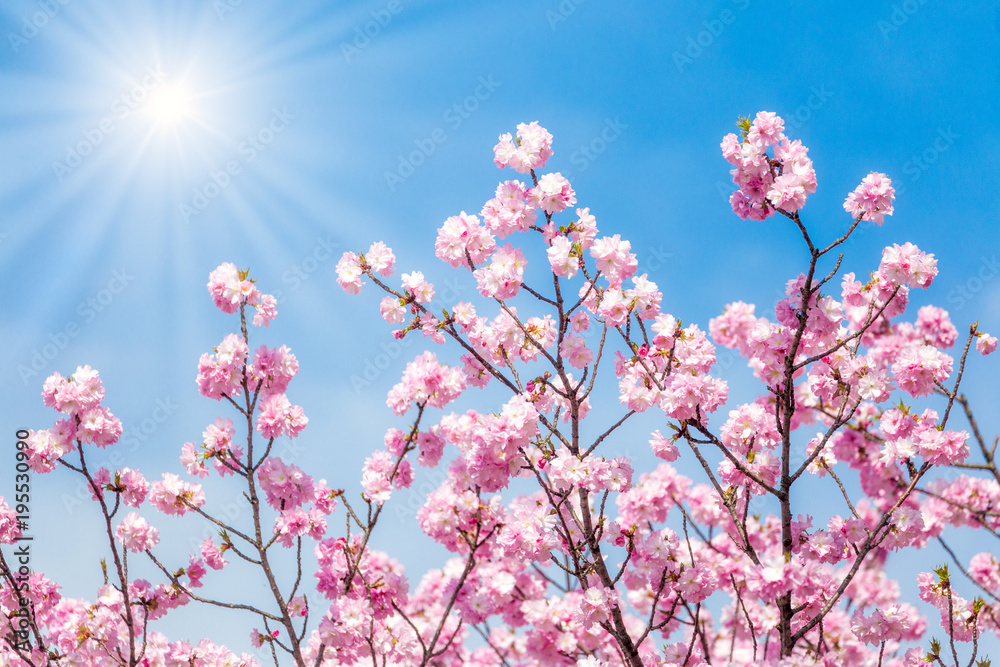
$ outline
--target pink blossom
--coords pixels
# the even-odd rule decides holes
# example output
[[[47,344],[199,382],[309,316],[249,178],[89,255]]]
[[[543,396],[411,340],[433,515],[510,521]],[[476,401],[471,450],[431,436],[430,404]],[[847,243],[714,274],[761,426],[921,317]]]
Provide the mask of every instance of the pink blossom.
[[[855,217],[859,217],[863,220],[872,220],[881,226],[883,222],[883,215],[893,215],[893,201],[895,193],[891,179],[882,173],[873,172],[865,176],[860,185],[845,199],[844,209]]]
[[[978,584],[989,591],[995,592],[1000,590],[1000,563],[993,554],[985,552],[980,552],[972,557],[967,569],[972,579]]]
[[[516,181],[506,181],[498,185],[495,198],[487,201],[480,213],[487,228],[502,239],[511,234],[518,231],[527,231],[536,221],[536,214],[534,205],[528,201],[528,194],[523,183]]]
[[[456,323],[460,325],[464,333],[467,333],[477,321],[475,305],[463,301],[456,304],[452,310],[452,315]]]
[[[575,276],[579,268],[579,257],[570,254],[573,252],[573,245],[567,237],[563,236],[557,236],[552,239],[551,244],[547,251],[547,255],[553,272],[556,276],[571,278]]]
[[[892,370],[896,377],[896,382],[901,390],[905,391],[912,396],[917,397],[932,394],[934,387],[934,382],[944,382],[951,374],[953,361],[952,357],[930,345],[908,345],[898,354],[898,359],[892,366]]]
[[[499,141],[494,148],[495,159],[494,160],[497,167],[501,169],[509,165],[520,171],[520,160],[517,154],[517,147],[510,133],[506,133],[499,136]],[[521,173],[527,173],[527,169],[525,171]]]
[[[655,335],[652,342],[658,349],[665,350],[669,350],[674,346],[675,338],[678,333],[678,323],[675,317],[669,314],[657,314],[651,328]],[[711,325],[716,320],[712,320]]]
[[[414,299],[418,303],[425,304],[429,303],[433,300],[435,292],[431,283],[425,280],[423,272],[416,271],[406,274],[402,274],[402,286],[404,290],[412,294]]]
[[[599,316],[611,327],[623,325],[630,314],[630,305],[623,292],[620,288],[611,287],[604,291],[598,312]]]
[[[984,356],[990,354],[996,350],[998,339],[988,334],[981,333],[977,339],[976,344],[976,348],[979,353]]]
[[[45,405],[65,414],[75,414],[97,408],[104,397],[104,387],[97,372],[89,366],[79,366],[75,373],[69,378],[64,378],[58,373],[54,373],[46,379],[42,390],[43,401]]]
[[[855,279],[855,274],[852,272],[844,275],[842,282],[842,294],[844,305],[852,307],[863,307],[867,304],[864,292],[865,286],[859,281]]]
[[[54,372],[44,381],[41,395],[45,406],[56,409],[61,412],[63,411],[56,405],[56,393],[66,384],[66,380],[59,372]]]
[[[269,348],[262,345],[255,351],[252,365],[249,370],[249,385],[252,390],[260,389],[260,395],[265,398],[271,395],[284,392],[292,378],[298,373],[299,367],[298,360],[288,347],[283,345],[279,348]]]
[[[733,301],[708,325],[712,337],[662,309],[664,294],[638,267],[630,242],[599,233],[588,208],[554,221],[576,195],[561,176],[534,174],[551,154],[551,135],[534,123],[500,139],[494,162],[530,174],[534,187],[507,180],[477,216],[455,215],[439,231],[436,252],[444,261],[472,269],[485,304],[458,303],[439,316],[428,311],[435,289],[419,270],[401,276],[401,295],[386,286],[380,310],[399,338],[418,330],[436,342],[452,332],[461,339],[449,366],[427,351],[408,364],[386,402],[405,423],[383,425],[384,446],[366,457],[360,480],[365,508],[347,504],[348,536],[326,538],[341,491],[277,457],[272,438],[297,435],[308,421],[285,394],[299,364],[288,348],[259,346],[250,361],[246,338],[234,333],[199,361],[198,390],[216,400],[247,392],[259,446],[247,460],[236,440],[238,422],[219,417],[180,450],[188,474],[207,477],[209,459],[228,483],[243,482],[248,500],[266,500],[265,517],[221,502],[227,525],[218,542],[206,538],[157,585],[110,567],[93,600],[68,598],[39,573],[28,573],[23,591],[0,584],[0,611],[30,606],[45,646],[18,655],[0,641],[0,665],[45,664],[51,653],[72,664],[99,665],[133,651],[127,643],[138,627],[144,662],[165,667],[257,667],[257,662],[206,641],[170,641],[152,624],[190,601],[209,569],[222,569],[232,548],[251,559],[241,546],[270,520],[273,532],[263,542],[300,550],[306,539],[314,540],[316,598],[293,565],[309,562],[290,553],[257,565],[293,564],[292,580],[275,570],[274,583],[290,593],[280,612],[303,621],[298,661],[312,665],[425,663],[435,636],[434,660],[446,665],[605,665],[624,660],[611,624],[644,639],[627,661],[651,665],[761,664],[766,666],[887,664],[916,667],[922,655],[899,646],[921,641],[927,623],[901,599],[907,588],[888,577],[898,549],[920,554],[929,541],[959,527],[999,529],[1000,486],[988,475],[956,475],[930,468],[959,465],[970,455],[969,432],[948,429],[933,409],[897,400],[934,394],[951,378],[958,330],[944,309],[923,305],[912,322],[898,320],[909,304],[909,289],[931,285],[937,261],[911,244],[889,246],[869,276],[794,273],[775,301],[772,318],[758,316],[753,305]],[[93,460],[121,434],[121,423],[103,406],[104,388],[96,371],[82,366],[68,379],[55,372],[42,385],[42,402],[63,413],[49,429],[18,434],[17,469],[77,471],[76,443],[94,496],[113,514],[111,541],[134,553],[156,547],[158,531],[131,509],[145,502],[172,516],[207,506],[202,486],[169,473],[150,485],[138,471]],[[720,144],[738,190],[730,198],[738,216],[756,220],[800,210],[817,186],[807,148],[785,136],[782,118],[762,111]],[[939,571],[917,577],[918,596],[941,612],[941,630],[958,642],[980,641],[994,625],[1000,606],[961,597],[965,590],[1000,591],[1000,564],[987,548],[964,568],[972,582]],[[414,456],[430,483],[395,504],[403,516],[414,497],[424,502],[415,515],[422,530],[453,555],[412,589],[401,565],[372,547],[380,538],[369,529],[394,490],[415,485]],[[221,265],[209,279],[211,297],[226,313],[256,307],[255,324],[268,325],[276,305],[233,265]],[[677,440],[689,440],[700,461],[685,459],[684,469],[708,476],[696,484],[666,463],[637,476],[630,458],[613,454],[635,446],[636,414],[657,408],[648,446],[664,462],[681,458]],[[722,420],[711,415],[728,401],[728,384],[712,374],[718,362],[729,372],[733,356],[717,357],[716,344],[738,351],[762,386],[733,406]],[[364,256],[345,253],[337,273],[347,291],[360,290],[362,277],[390,276],[396,257],[379,241]],[[766,485],[797,507],[810,490],[809,474],[835,480],[846,503],[805,498],[823,515],[815,529],[811,515],[783,523]],[[893,205],[890,181],[874,174],[848,199],[852,213],[879,222]],[[468,384],[483,387],[496,376],[506,403],[435,416],[431,410],[456,404]],[[11,543],[27,531],[27,500],[20,489],[14,509],[0,498],[0,543]],[[788,594],[795,609],[793,633],[813,618],[789,656],[776,649],[780,598]],[[250,633],[257,647],[291,646],[284,627]],[[597,403],[614,388],[596,384],[599,366],[617,382],[621,411]],[[537,292],[521,295],[528,261],[545,254],[541,267]],[[533,247],[496,246],[495,238],[526,231]],[[998,340],[972,328],[981,354],[993,352]],[[469,646],[467,624],[479,624],[489,645]],[[800,491],[780,486],[785,467]],[[566,283],[583,272],[590,276],[577,290]]]
[[[335,511],[337,506],[337,499],[343,492],[339,490],[333,490],[329,489],[325,480],[321,480],[314,485],[314,508],[324,514],[328,515]]]
[[[116,473],[116,488],[122,495],[122,500],[128,505],[134,507],[139,507],[144,501],[147,495],[149,489],[149,485],[143,475],[138,471],[129,468],[125,468]]]
[[[326,522],[321,516],[315,517],[321,524],[316,525],[312,516],[301,508],[297,507],[281,511],[275,521],[274,532],[280,544],[287,548],[294,546],[296,538],[300,538],[314,533],[321,537],[326,529]]]
[[[13,544],[22,534],[21,528],[17,518],[17,514],[0,496],[0,543],[7,544]]]
[[[298,467],[292,464],[285,464],[280,458],[270,457],[257,469],[257,477],[265,494],[267,502],[271,507],[279,510],[292,509],[312,500],[315,492],[312,477],[306,474]]]
[[[66,418],[56,422],[51,429],[45,429],[31,433],[26,441],[28,445],[29,464],[32,470],[43,473],[51,471],[59,459],[74,449],[75,427],[71,418]]]
[[[196,450],[194,441],[183,444],[179,461],[185,468],[188,474],[203,478],[208,475],[208,471],[205,465],[205,455]]]
[[[624,295],[639,319],[650,320],[659,315],[662,295],[655,283],[647,279],[647,274],[631,277],[633,288],[625,290]]]
[[[621,236],[617,234],[611,237],[603,237],[596,240],[590,248],[590,255],[595,258],[597,268],[604,273],[605,277],[611,285],[620,285],[622,281],[633,275],[637,267],[636,257],[631,251],[631,242],[621,240]]]
[[[500,141],[494,149],[496,165],[500,168],[508,166],[523,174],[542,167],[553,153],[551,146],[553,136],[535,121],[529,124],[522,123],[517,126],[517,140],[516,144],[509,133],[500,136]]]
[[[537,208],[541,209],[547,213],[557,213],[576,203],[575,193],[568,180],[559,173],[550,173],[542,176],[535,187],[528,190],[529,201]]]
[[[392,457],[385,451],[378,450],[365,460],[362,477],[362,485],[368,499],[378,505],[384,504],[390,497],[392,485],[389,476],[394,464]]]
[[[83,443],[92,443],[102,448],[116,443],[122,434],[123,428],[120,420],[115,417],[106,407],[101,406],[88,409],[79,415],[79,424],[76,435],[77,439]]]
[[[914,446],[925,461],[937,465],[951,465],[963,462],[969,455],[967,440],[969,435],[966,431],[939,430],[930,420],[925,420],[921,428],[913,433]]]
[[[878,269],[887,279],[896,284],[914,287],[928,288],[937,274],[937,261],[932,254],[924,253],[911,243],[907,242],[902,246],[896,244],[883,250],[882,261]]]
[[[587,312],[581,310],[573,314],[569,319],[571,326],[573,332],[578,333],[586,331],[589,328],[590,318]]]
[[[111,478],[110,471],[103,467],[101,467],[91,475],[92,478],[88,485],[94,500],[99,501],[103,496],[105,490],[109,490]]]
[[[395,261],[395,256],[391,249],[385,245],[382,241],[377,241],[371,245],[368,252],[364,258],[366,263],[371,270],[378,273],[384,277],[388,277],[392,274]]]
[[[762,210],[754,208],[751,202],[743,191],[737,190],[730,195],[730,205],[734,213],[743,220],[752,219],[760,219],[757,214]]]
[[[211,538],[206,538],[202,543],[200,551],[202,557],[208,566],[215,570],[220,570],[229,563],[222,556],[225,550],[224,546],[217,547]]]
[[[522,361],[534,361],[541,351],[553,346],[557,338],[557,329],[555,321],[548,313],[545,317],[530,317],[524,324],[524,341],[519,345],[518,355]]]
[[[405,319],[407,310],[404,303],[397,297],[391,295],[383,298],[380,304],[380,313],[387,323],[394,324],[401,324]]]
[[[514,249],[510,244],[506,244],[495,252],[490,263],[482,268],[474,272],[480,294],[486,297],[492,297],[500,299],[511,299],[519,292],[527,262],[521,250]]]
[[[774,145],[774,157],[781,162],[783,175],[792,175],[807,195],[815,192],[817,187],[816,175],[812,161],[808,157],[808,148],[802,145],[800,140],[789,141],[788,137],[782,137],[780,142]]]
[[[459,369],[440,364],[434,354],[428,351],[419,356],[407,364],[401,382],[395,385],[388,394],[386,403],[398,415],[404,414],[411,404],[425,404],[435,407],[443,407],[456,398],[465,388],[465,377]]]
[[[337,282],[348,294],[360,294],[363,285],[362,278],[364,274],[358,256],[355,252],[345,251],[338,262],[336,269],[338,275]]]
[[[739,138],[733,133],[728,133],[723,139],[720,146],[724,158],[736,167],[741,156],[741,144]]]
[[[443,454],[445,442],[440,434],[440,426],[434,426],[429,430],[420,432],[417,437],[419,452],[418,462],[421,466],[434,467],[438,464]]]
[[[793,212],[800,210],[805,204],[807,196],[806,190],[800,177],[791,173],[782,175],[775,179],[767,195],[769,202],[777,209]]]
[[[669,462],[676,460],[679,455],[679,451],[672,438],[664,437],[658,429],[651,433],[652,437],[649,442],[655,456]]]
[[[255,429],[267,438],[274,438],[284,435],[294,439],[306,426],[308,421],[301,406],[292,405],[284,394],[277,394],[266,397],[260,404]]]
[[[199,484],[182,481],[178,476],[172,473],[163,473],[161,481],[155,482],[150,486],[149,499],[152,505],[165,514],[178,515],[183,515],[192,509],[201,507],[205,501],[205,497]]]
[[[255,326],[260,326],[269,327],[269,323],[275,319],[277,314],[277,302],[275,297],[269,294],[265,294],[260,296],[259,302],[254,306],[256,310],[252,321]]]
[[[215,355],[203,354],[199,360],[197,381],[200,393],[204,396],[216,400],[226,396],[232,397],[240,395],[244,369],[248,353],[247,344],[242,338],[234,334],[228,334],[214,351]]]
[[[483,364],[471,354],[466,354],[461,357],[463,364],[463,371],[467,384],[475,387],[482,388],[486,386],[492,378],[492,374],[488,372]]]
[[[609,619],[612,608],[617,607],[617,595],[614,590],[598,586],[588,588],[584,594],[579,609],[579,620],[584,629],[588,630],[595,624]]]
[[[914,633],[915,626],[919,629],[917,611],[912,605],[904,604],[894,604],[882,609],[875,609],[870,616],[866,617],[860,608],[855,610],[852,619],[851,630],[860,641],[872,645],[878,645],[886,641],[902,641],[919,639],[921,632]]]
[[[207,572],[203,561],[192,554],[189,557],[189,564],[186,570],[186,574],[189,580],[189,587],[194,588],[200,588],[202,584],[201,580]]]
[[[117,528],[115,532],[116,537],[129,551],[139,552],[151,549],[159,542],[158,530],[147,523],[137,512],[129,512]]]
[[[240,303],[244,300],[255,295],[256,290],[251,281],[247,279],[247,272],[238,270],[234,264],[226,262],[222,264],[210,273],[209,280],[207,287],[215,305],[223,312],[229,314],[235,313],[239,308]]]
[[[300,595],[292,598],[288,601],[287,609],[291,617],[306,617],[308,612],[305,597]]]
[[[570,334],[564,338],[560,348],[560,355],[572,366],[579,369],[583,369],[593,361],[593,352],[587,347],[583,337]]]
[[[573,221],[567,229],[570,233],[570,238],[574,243],[579,244],[582,250],[588,250],[596,237],[598,230],[595,216],[590,213],[589,207],[585,207],[576,209],[577,220]]]
[[[438,237],[435,245],[437,257],[456,268],[463,265],[472,268],[484,262],[496,247],[495,240],[475,215],[469,215],[462,211],[460,215],[447,218],[442,227],[438,229]]]
[[[918,315],[915,325],[915,329],[923,338],[925,343],[941,348],[953,347],[958,335],[958,331],[950,319],[948,312],[941,308],[929,305],[921,307],[918,311]]]
[[[760,111],[752,122],[746,139],[753,144],[757,144],[764,148],[779,141],[782,136],[784,125],[783,119],[772,112]]]

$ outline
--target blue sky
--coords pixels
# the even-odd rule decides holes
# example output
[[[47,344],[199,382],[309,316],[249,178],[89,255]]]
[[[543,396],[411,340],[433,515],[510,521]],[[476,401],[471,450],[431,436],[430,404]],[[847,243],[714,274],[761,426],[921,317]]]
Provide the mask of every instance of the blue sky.
[[[931,289],[913,299],[946,307],[961,332],[976,318],[984,331],[1000,332],[1000,235],[998,231],[1000,2],[805,3],[732,0],[699,3],[487,2],[207,2],[109,3],[11,0],[0,8],[0,279],[5,288],[0,427],[0,470],[10,470],[15,429],[48,427],[56,414],[40,405],[40,384],[49,373],[91,364],[103,374],[110,406],[133,438],[119,447],[123,464],[148,472],[179,471],[178,449],[224,411],[195,391],[196,359],[233,329],[233,323],[213,308],[205,289],[208,272],[225,260],[250,269],[262,290],[280,295],[278,321],[250,343],[289,344],[303,368],[289,393],[311,419],[294,462],[337,485],[356,490],[362,461],[396,420],[383,405],[385,393],[424,341],[393,347],[373,293],[349,298],[334,283],[338,255],[382,240],[395,249],[401,270],[422,269],[456,301],[475,297],[475,281],[433,259],[434,229],[461,210],[477,213],[500,179],[490,152],[499,134],[536,119],[556,136],[550,167],[571,177],[580,205],[590,207],[603,231],[631,239],[641,267],[663,289],[665,310],[704,327],[731,300],[756,302],[759,314],[769,312],[785,282],[805,267],[805,251],[791,226],[778,219],[751,225],[728,209],[729,173],[718,144],[739,116],[771,109],[786,118],[786,133],[808,145],[820,182],[802,217],[817,239],[831,240],[848,226],[843,199],[870,170],[887,172],[897,186],[896,214],[850,243],[842,272],[873,270],[886,243],[912,241],[938,258],[941,274]],[[69,594],[93,596],[98,549],[65,474],[35,478],[36,566],[63,581]],[[411,511],[422,502],[417,491],[399,494],[400,507],[378,537],[416,576],[443,556],[415,527]],[[995,359],[975,359],[964,380],[987,434],[999,432]],[[190,116],[174,124],[158,122],[149,98],[175,84],[190,92]],[[646,459],[644,435],[661,424],[647,421],[611,447]],[[751,400],[758,389],[735,360],[730,377],[735,399]],[[66,561],[60,539],[67,534],[79,540],[80,564]],[[223,624],[224,641],[246,645],[246,630]],[[490,408],[500,395],[472,396],[467,405]],[[233,491],[219,490],[217,507],[232,501]],[[13,475],[2,475],[0,493],[9,493]],[[183,527],[162,519],[165,534]],[[178,622],[177,636],[198,632]]]

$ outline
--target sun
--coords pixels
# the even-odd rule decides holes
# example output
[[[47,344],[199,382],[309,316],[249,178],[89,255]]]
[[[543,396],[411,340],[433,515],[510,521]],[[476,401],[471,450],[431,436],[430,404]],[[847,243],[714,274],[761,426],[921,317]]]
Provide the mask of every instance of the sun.
[[[150,96],[148,108],[156,123],[160,125],[173,125],[190,116],[193,110],[192,105],[192,97],[186,88],[180,84],[169,84],[163,83],[153,90]]]

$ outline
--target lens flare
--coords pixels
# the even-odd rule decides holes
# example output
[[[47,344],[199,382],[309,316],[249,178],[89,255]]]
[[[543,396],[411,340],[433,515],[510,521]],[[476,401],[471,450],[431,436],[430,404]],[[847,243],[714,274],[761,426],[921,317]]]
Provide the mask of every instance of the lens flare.
[[[192,99],[188,91],[181,84],[162,84],[152,92],[148,107],[151,114],[158,124],[174,124],[188,117],[192,112]]]

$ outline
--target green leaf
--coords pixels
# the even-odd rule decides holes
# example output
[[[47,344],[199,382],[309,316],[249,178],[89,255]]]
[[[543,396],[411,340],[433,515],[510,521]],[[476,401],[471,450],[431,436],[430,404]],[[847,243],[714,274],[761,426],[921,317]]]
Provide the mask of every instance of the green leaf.
[[[752,118],[748,117],[739,116],[739,120],[736,124],[741,131],[742,139],[747,139],[748,134],[752,124]]]

